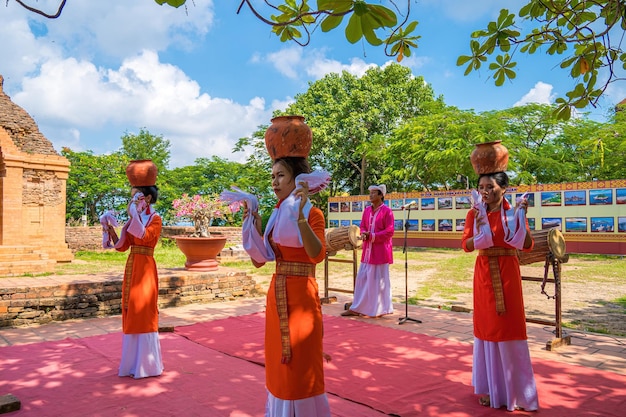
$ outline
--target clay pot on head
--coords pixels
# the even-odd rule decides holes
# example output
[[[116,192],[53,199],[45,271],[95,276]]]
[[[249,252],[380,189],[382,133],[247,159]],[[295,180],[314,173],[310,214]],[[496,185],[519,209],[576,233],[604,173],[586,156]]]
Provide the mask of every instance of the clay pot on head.
[[[155,186],[158,171],[157,167],[152,160],[131,160],[126,169],[126,174],[131,186],[135,187],[146,186]]]
[[[503,145],[502,145],[500,140],[497,141],[475,144],[475,148],[470,155],[470,159],[475,172],[479,175],[499,172],[503,172],[507,170],[509,154],[507,148]]]
[[[291,116],[279,116],[271,119],[271,124],[266,131],[265,136],[265,145],[272,160],[285,157],[308,157],[311,148],[312,140],[312,132],[309,126],[305,122],[303,116],[289,115]]]

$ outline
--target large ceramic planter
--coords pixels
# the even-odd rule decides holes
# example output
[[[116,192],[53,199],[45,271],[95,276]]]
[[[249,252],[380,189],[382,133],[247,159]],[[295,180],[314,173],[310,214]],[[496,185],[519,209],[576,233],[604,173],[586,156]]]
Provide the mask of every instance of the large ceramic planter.
[[[310,127],[306,124],[303,116],[290,115],[288,116],[279,116],[271,119],[271,124],[265,132],[265,144],[271,159],[274,160],[284,157],[308,157],[312,143],[312,132]]]
[[[500,140],[496,141],[476,144],[474,149],[470,156],[470,159],[475,172],[479,175],[499,172],[503,172],[507,170],[509,155],[507,148],[503,145],[502,145]]]
[[[191,271],[214,271],[218,269],[219,264],[217,257],[224,247],[227,239],[225,236],[217,235],[213,235],[210,237],[193,237],[177,235],[172,237],[175,239],[177,245],[186,257],[185,269]]]

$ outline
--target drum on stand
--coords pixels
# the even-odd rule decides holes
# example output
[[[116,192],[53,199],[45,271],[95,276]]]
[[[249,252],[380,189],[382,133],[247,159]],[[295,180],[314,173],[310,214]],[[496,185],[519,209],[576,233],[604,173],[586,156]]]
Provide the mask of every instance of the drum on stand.
[[[518,249],[518,256],[520,264],[523,265],[539,262],[545,262],[547,256],[551,253],[561,262],[567,262],[568,255],[565,252],[565,241],[561,232],[556,228],[550,229],[531,231],[534,241],[534,246],[532,251],[526,252]]]
[[[561,232],[558,229],[554,228],[549,230],[547,239],[550,250],[554,257],[559,261],[563,263],[567,263],[569,256],[566,252],[566,247],[565,240]]]
[[[326,247],[326,251],[333,256],[338,250],[351,250],[360,246],[361,243],[360,228],[354,224],[350,226],[342,226],[342,227],[326,229],[325,233]]]

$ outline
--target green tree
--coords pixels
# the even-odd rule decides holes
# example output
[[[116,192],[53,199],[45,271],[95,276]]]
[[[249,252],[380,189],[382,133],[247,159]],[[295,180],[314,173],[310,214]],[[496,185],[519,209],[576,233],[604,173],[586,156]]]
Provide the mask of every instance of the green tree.
[[[474,180],[476,176],[473,171],[469,157],[476,143],[491,141],[504,136],[504,125],[500,120],[489,115],[476,114],[472,111],[464,111],[454,107],[437,104],[427,113],[411,119],[394,131],[384,155],[384,159],[386,168],[382,177],[383,181],[400,191],[448,189],[453,188],[465,188],[465,182]]]
[[[154,135],[144,128],[141,128],[138,134],[134,134],[127,132],[121,137],[122,145],[121,153],[130,160],[134,160],[151,159],[157,166],[160,175],[168,169],[170,156],[170,144],[169,140],[164,139],[162,135]]]
[[[283,114],[299,114],[304,116],[313,131],[313,143],[310,158],[313,164],[322,167],[333,174],[333,182],[329,191],[332,196],[341,193],[357,193],[364,194],[368,185],[379,182],[385,167],[382,156],[392,131],[406,120],[425,113],[429,107],[435,100],[431,87],[424,82],[423,78],[414,76],[408,68],[397,64],[393,64],[383,68],[371,68],[360,78],[343,71],[342,75],[330,74],[311,84],[306,92],[295,96],[295,102],[288,107]]]
[[[512,183],[518,183],[529,184],[571,181],[578,176],[577,159],[578,146],[571,148],[564,146],[565,137],[563,131],[564,127],[571,123],[552,117],[554,106],[535,104],[529,104],[500,111],[495,111],[486,113],[506,123],[506,132],[504,143],[510,153],[509,169],[513,172]]]
[[[199,194],[215,196],[235,185],[250,192],[256,193],[259,189],[260,174],[245,164],[229,161],[215,156],[211,158],[196,158],[194,165],[176,168],[168,171],[160,185],[159,201],[156,206],[167,223],[175,222],[172,206],[173,200],[179,198],[185,193],[191,195]],[[241,224],[241,212],[226,219],[230,224]],[[269,173],[263,181],[266,191],[269,186]]]
[[[67,192],[66,213],[66,220],[76,220],[81,218],[86,212],[88,224],[97,224],[101,215],[108,210],[116,210],[121,214],[125,214],[128,197],[128,185],[124,170],[126,163],[125,157],[119,153],[96,156],[91,151],[75,152],[68,148],[63,148],[61,154],[70,161],[71,165],[66,187]]]
[[[465,75],[482,68],[483,64],[487,64],[496,85],[500,86],[506,81],[516,78],[516,54],[532,54],[543,50],[546,54],[563,56],[560,67],[568,72],[576,84],[572,90],[556,100],[557,106],[554,113],[558,118],[566,120],[570,118],[572,109],[581,109],[590,105],[594,106],[611,83],[623,80],[626,67],[626,55],[622,41],[626,23],[626,0],[598,0],[594,1],[572,0],[551,1],[531,0],[518,11],[519,22],[508,9],[502,9],[497,20],[489,23],[486,29],[476,31],[471,35],[470,48],[471,54],[460,56],[456,65],[466,65]],[[524,24],[527,29],[525,33],[520,32],[519,27]],[[489,62],[486,57],[492,57]]]
[[[564,128],[565,139],[560,146],[564,149],[573,149],[577,156],[576,162],[578,175],[574,180],[583,181],[621,179],[626,178],[626,139],[626,114],[619,109],[606,124],[584,119],[576,119]]]

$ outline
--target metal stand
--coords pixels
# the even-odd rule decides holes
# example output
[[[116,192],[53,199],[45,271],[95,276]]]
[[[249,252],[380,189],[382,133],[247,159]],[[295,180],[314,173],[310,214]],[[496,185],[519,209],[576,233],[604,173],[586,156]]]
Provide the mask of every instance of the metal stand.
[[[422,321],[417,319],[411,318],[408,315],[408,265],[407,242],[407,235],[409,226],[409,222],[411,206],[410,205],[406,208],[408,209],[406,221],[404,225],[404,241],[403,252],[405,256],[405,316],[398,319],[398,325],[411,321],[417,323],[422,323]]]

